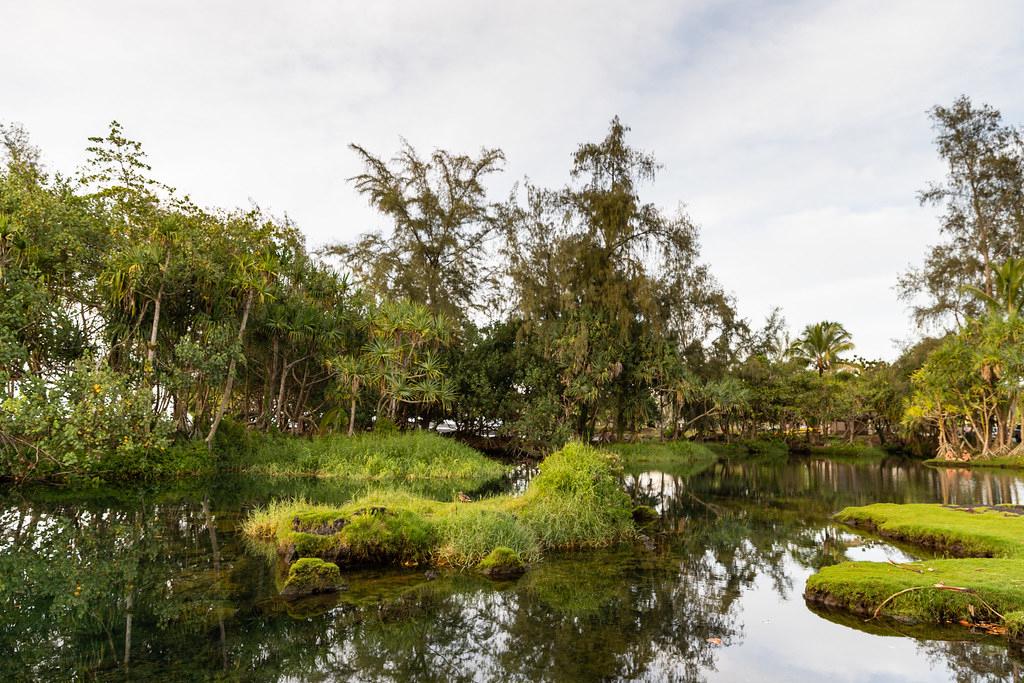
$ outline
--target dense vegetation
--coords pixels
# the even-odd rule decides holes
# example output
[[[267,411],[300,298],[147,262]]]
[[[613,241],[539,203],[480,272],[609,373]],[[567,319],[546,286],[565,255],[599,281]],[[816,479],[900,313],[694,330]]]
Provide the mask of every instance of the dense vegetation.
[[[777,310],[760,327],[738,317],[734,303],[700,259],[697,225],[683,212],[668,214],[642,198],[660,167],[652,156],[628,146],[626,126],[614,118],[604,139],[579,145],[562,187],[544,188],[525,181],[503,202],[488,195],[487,178],[505,167],[500,149],[466,155],[437,150],[425,158],[406,144],[392,160],[353,145],[365,169],[351,181],[391,228],[312,253],[294,223],[259,209],[204,209],[154,177],[142,149],[115,121],[103,137],[91,138],[84,165],[71,176],[48,172],[22,129],[3,127],[4,160],[0,181],[0,476],[19,479],[86,477],[130,479],[204,470],[224,461],[233,439],[217,438],[226,423],[251,431],[305,436],[447,425],[464,438],[497,438],[502,445],[543,454],[574,438],[623,441],[636,435],[728,441],[773,438],[815,447],[830,441],[862,442],[961,460],[1007,454],[1016,447],[1022,374],[1020,309],[1024,303],[1024,148],[1019,128],[1004,125],[997,110],[962,99],[932,111],[938,151],[949,173],[920,197],[943,207],[942,241],[929,251],[923,266],[900,278],[900,289],[935,335],[911,346],[893,363],[857,358],[850,335],[838,321],[812,322],[792,341]]]

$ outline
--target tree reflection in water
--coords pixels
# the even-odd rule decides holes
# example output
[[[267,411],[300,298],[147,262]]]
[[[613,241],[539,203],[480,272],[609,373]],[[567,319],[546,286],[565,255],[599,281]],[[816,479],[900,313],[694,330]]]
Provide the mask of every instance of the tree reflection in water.
[[[906,664],[940,680],[1018,680],[1018,658],[997,639],[977,638],[961,630],[914,632],[829,614],[814,617],[801,602],[804,575],[816,568],[843,560],[858,538],[830,524],[830,514],[845,505],[875,502],[1021,503],[1021,479],[1002,473],[933,470],[899,460],[862,465],[817,459],[778,463],[723,463],[702,472],[631,472],[625,483],[633,498],[660,510],[653,552],[632,547],[546,558],[517,582],[496,584],[472,575],[449,574],[430,582],[419,572],[363,572],[351,575],[347,592],[289,605],[276,596],[274,569],[264,558],[246,552],[235,528],[244,511],[273,492],[250,483],[227,482],[198,489],[106,496],[35,491],[7,494],[0,515],[0,680],[91,678],[107,679],[338,680],[698,680],[715,678],[717,668],[734,666],[746,648],[758,646],[777,628],[754,619],[757,599],[798,619],[811,618],[832,637],[856,633],[865,668],[888,653],[884,638],[908,644]],[[760,670],[766,680],[812,664],[814,645],[794,636],[792,648],[776,649]],[[309,483],[311,497],[345,499],[352,491],[334,491]]]

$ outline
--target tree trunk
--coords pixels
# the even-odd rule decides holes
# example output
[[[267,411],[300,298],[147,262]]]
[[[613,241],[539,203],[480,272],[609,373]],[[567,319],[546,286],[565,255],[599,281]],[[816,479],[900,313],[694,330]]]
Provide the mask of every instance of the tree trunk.
[[[227,408],[235,377],[236,361],[236,356],[234,353],[229,363],[228,374],[223,393],[215,417],[205,440],[209,450],[211,450],[214,437]],[[247,295],[238,334],[237,342],[240,348],[244,340],[244,335],[249,315],[255,296],[255,291],[250,289]]]

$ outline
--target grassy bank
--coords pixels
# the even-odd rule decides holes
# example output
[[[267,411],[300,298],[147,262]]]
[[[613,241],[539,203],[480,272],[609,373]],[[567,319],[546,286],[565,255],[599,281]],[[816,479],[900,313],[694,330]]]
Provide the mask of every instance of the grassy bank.
[[[864,461],[881,460],[887,458],[890,454],[881,448],[861,443],[833,443],[820,446],[811,446],[808,452],[814,456],[825,457],[836,460]]]
[[[457,480],[464,482],[467,488],[474,489],[501,477],[505,471],[502,465],[470,447],[432,432],[413,431],[387,434],[327,435],[311,439],[282,436],[260,436],[250,440],[248,452],[235,455],[236,467],[241,473],[266,476],[312,476],[371,482],[378,481]]]
[[[343,567],[388,565],[411,566],[427,564],[465,568],[474,567],[497,547],[508,548],[526,563],[537,560],[546,549],[573,549],[605,546],[634,536],[630,499],[620,488],[620,467],[617,455],[572,442],[546,459],[522,496],[497,496],[471,502],[432,500],[407,493],[383,490],[371,493],[338,507],[311,504],[300,500],[276,502],[251,514],[242,527],[247,537],[274,550],[288,563],[302,557],[316,557]]]
[[[758,438],[756,439],[744,439],[727,442],[708,442],[704,445],[713,452],[718,455],[732,459],[751,459],[784,460],[789,456],[789,448],[783,440],[768,438]]]
[[[704,444],[690,441],[649,441],[651,442],[619,443],[608,445],[607,449],[619,455],[626,471],[632,474],[654,469],[678,476],[686,476],[695,474],[708,468],[718,460],[718,456]]]
[[[877,504],[844,509],[835,517],[840,521],[890,539],[937,550],[958,557],[901,564],[870,562],[845,562],[825,568],[808,580],[804,598],[814,603],[843,609],[869,616],[879,615],[930,622],[1004,623],[1012,631],[1024,606],[1024,519],[1016,509],[982,508],[960,508],[937,505]]]
[[[926,464],[939,467],[970,468],[989,468],[1024,469],[1024,455],[1010,455],[985,458],[976,458],[969,460],[950,460],[935,458],[924,461]]]

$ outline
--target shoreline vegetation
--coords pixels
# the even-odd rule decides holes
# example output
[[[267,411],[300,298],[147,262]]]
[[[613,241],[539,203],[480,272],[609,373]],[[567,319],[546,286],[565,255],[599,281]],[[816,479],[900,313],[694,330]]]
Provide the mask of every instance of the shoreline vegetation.
[[[952,623],[981,628],[1019,640],[1024,636],[1024,510],[1021,506],[957,507],[932,504],[875,504],[841,510],[834,519],[856,529],[894,541],[949,555],[950,559],[931,559],[905,563],[849,561],[825,567],[808,579],[804,596],[809,603],[846,610],[872,619],[886,617],[917,622]]]

